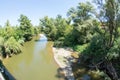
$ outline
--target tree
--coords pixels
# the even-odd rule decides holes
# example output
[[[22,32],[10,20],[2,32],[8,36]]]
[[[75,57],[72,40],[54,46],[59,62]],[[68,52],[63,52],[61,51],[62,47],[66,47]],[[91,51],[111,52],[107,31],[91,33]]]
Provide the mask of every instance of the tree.
[[[49,40],[55,40],[56,30],[56,28],[54,24],[54,19],[52,18],[48,18],[50,17],[46,16],[42,19],[40,19],[40,25],[42,28],[44,33],[45,33]]]
[[[63,41],[66,35],[67,35],[70,28],[69,29],[70,25],[66,22],[68,21],[64,18],[63,19],[61,15],[57,15],[56,20],[55,18],[55,23],[54,23],[56,27],[57,30],[56,37],[57,40],[62,40],[63,38]]]
[[[3,32],[4,36],[2,36],[6,39],[7,39],[15,35],[15,30],[14,29],[10,24],[9,20],[7,20],[4,27],[5,27],[4,30],[4,34]]]
[[[117,39],[118,35],[118,26],[119,22],[118,21],[120,13],[119,9],[120,7],[119,8],[120,2],[119,0],[99,0],[101,1],[97,0],[95,1],[97,5],[98,4],[100,15],[98,12],[97,17],[100,21],[101,23],[102,24],[106,27],[107,31],[105,33],[109,35],[108,43],[108,47],[112,47],[115,40],[116,37]]]
[[[55,18],[50,18],[46,16],[42,19],[40,21],[40,25],[39,25],[42,31],[45,33],[49,40],[51,40],[55,41],[54,46],[61,45],[68,45],[69,42],[67,37],[72,30],[74,28],[70,25],[69,20],[68,20],[64,18],[60,15],[56,15],[58,16],[54,19]],[[67,44],[64,44],[65,43]]]
[[[72,8],[68,11],[67,16],[68,14],[69,19],[71,19],[71,23],[72,22],[74,27],[73,28],[73,35],[71,36],[75,36],[73,38],[73,41],[76,42],[72,44],[81,44],[88,43],[90,41],[92,34],[92,27],[94,27],[93,22],[94,20],[95,22],[95,20],[92,15],[94,10],[92,5],[88,2],[86,3],[78,3],[80,4],[76,7],[78,8]]]
[[[37,27],[38,26],[34,27],[34,33],[37,37],[40,32],[39,28]]]
[[[21,52],[21,45],[16,41],[14,37],[10,37],[4,44],[5,48],[5,53],[9,55],[12,54],[17,54]]]
[[[25,41],[24,34],[22,33],[23,31],[19,28],[21,27],[15,26],[14,28],[14,32],[15,30],[13,37],[17,40],[15,41],[19,42],[22,46]]]
[[[25,39],[25,41],[28,41],[32,39],[32,34],[33,36],[32,30],[32,26],[31,22],[28,18],[28,17],[24,15],[20,15],[20,19],[18,20],[20,23],[20,29],[24,35],[23,36]]]
[[[3,38],[5,37],[0,37],[0,50],[1,56],[5,57],[10,56],[12,55],[10,54],[17,54],[21,52],[21,45],[16,41],[14,37],[10,37],[10,38],[6,40],[6,39]]]
[[[118,76],[116,71],[113,65],[112,66],[112,61],[114,61],[114,59],[120,60],[118,59],[120,54],[119,55],[120,51],[120,45],[118,44],[120,40],[118,36],[119,35],[118,30],[119,25],[118,20],[119,17],[118,17],[120,13],[119,12],[119,7],[120,5],[119,0],[95,0],[99,8],[96,10],[100,12],[98,14],[96,11],[97,15],[96,16],[99,20],[101,24],[100,27],[102,27],[100,30],[100,28],[96,30],[96,34],[97,32],[96,36],[95,34],[91,41],[89,45],[86,49],[86,50],[83,51],[83,54],[87,56],[87,59],[86,59],[89,63],[90,64],[94,64],[92,65],[99,67],[97,68],[103,71],[113,80],[118,80]]]

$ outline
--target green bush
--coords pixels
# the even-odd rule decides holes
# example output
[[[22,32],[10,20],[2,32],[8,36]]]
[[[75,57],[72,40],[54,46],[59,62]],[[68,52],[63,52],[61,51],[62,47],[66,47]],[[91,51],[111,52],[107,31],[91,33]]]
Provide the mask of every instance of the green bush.
[[[82,45],[76,45],[72,48],[76,51],[79,52],[83,52],[86,48],[88,45],[89,44],[84,44]]]
[[[63,45],[63,41],[55,41],[53,46],[56,47],[62,47]]]

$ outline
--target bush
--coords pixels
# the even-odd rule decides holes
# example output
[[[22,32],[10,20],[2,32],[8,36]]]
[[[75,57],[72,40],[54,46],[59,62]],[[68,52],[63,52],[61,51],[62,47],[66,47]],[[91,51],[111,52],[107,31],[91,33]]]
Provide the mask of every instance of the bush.
[[[53,46],[56,47],[62,47],[63,45],[63,41],[55,41]]]
[[[83,52],[86,48],[88,45],[89,44],[85,44],[81,45],[76,45],[73,47],[73,51],[74,50],[78,52]]]

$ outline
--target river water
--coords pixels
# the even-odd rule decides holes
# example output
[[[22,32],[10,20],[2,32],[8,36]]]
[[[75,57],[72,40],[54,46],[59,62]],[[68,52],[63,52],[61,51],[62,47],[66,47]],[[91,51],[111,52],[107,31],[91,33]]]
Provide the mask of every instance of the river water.
[[[6,59],[3,61],[5,66],[8,70],[15,78],[17,80],[59,80],[56,76],[58,67],[54,60],[53,55],[52,46],[52,42],[47,42],[47,39],[44,37],[43,37],[36,41],[36,40],[29,41],[31,42],[26,42],[23,47],[23,52],[17,55],[15,55],[10,58]]]

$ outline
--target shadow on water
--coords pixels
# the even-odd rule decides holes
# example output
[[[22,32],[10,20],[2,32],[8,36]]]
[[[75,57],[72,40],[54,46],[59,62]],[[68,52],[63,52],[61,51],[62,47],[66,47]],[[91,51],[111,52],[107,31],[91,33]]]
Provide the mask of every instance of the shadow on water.
[[[45,40],[35,40],[35,42],[43,42],[47,40]]]

